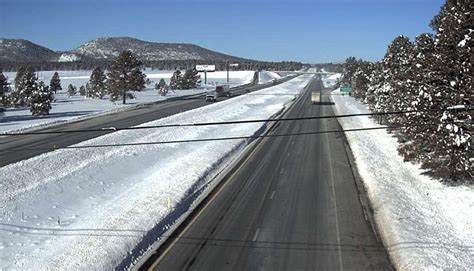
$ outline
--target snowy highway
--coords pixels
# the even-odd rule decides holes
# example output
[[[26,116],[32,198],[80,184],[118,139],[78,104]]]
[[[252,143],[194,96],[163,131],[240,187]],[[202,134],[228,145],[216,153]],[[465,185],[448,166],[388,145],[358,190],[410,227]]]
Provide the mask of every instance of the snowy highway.
[[[143,123],[159,119],[196,108],[210,104],[204,100],[204,95],[193,95],[195,96],[184,97],[162,101],[126,110],[73,122],[60,125],[35,131],[36,132],[49,132],[69,130],[81,130],[100,129],[106,127],[131,127]],[[17,136],[0,136],[0,167],[32,157],[49,151],[68,146],[112,132],[112,130],[105,131],[67,134],[48,134]],[[246,88],[238,87],[233,91],[233,96],[237,96],[247,92],[244,90],[255,91],[269,86],[271,83],[247,86]],[[279,79],[279,83],[285,82],[294,77],[286,77],[288,78]]]
[[[250,140],[242,139],[200,142],[184,142],[168,144],[146,144],[155,142],[203,139],[207,138],[246,137],[261,133],[265,126],[261,123],[217,125],[117,131],[73,145],[82,149],[60,149],[42,154],[19,162],[0,167],[0,209],[0,267],[7,269],[27,269],[34,265],[36,269],[67,270],[109,270],[115,268],[122,269],[129,265],[146,250],[149,244],[162,236],[189,207],[189,203],[212,183],[215,176],[239,154]],[[310,81],[311,76],[300,76],[286,82],[244,95],[214,103],[143,124],[147,126],[180,123],[245,120],[257,118],[268,119],[284,109]],[[115,146],[125,143],[138,145]]]
[[[343,137],[339,134],[317,134],[264,139],[236,169],[225,177],[223,185],[189,221],[171,236],[164,247],[152,256],[142,269],[163,270],[315,270],[392,270],[386,250],[374,234],[369,222],[365,220],[351,162],[351,154],[345,149]],[[286,117],[323,116],[334,114],[328,96],[323,96],[323,102],[317,106],[310,103],[310,91],[320,91],[323,82],[315,79],[287,113]],[[341,129],[336,119],[281,122],[271,133],[277,134]]]

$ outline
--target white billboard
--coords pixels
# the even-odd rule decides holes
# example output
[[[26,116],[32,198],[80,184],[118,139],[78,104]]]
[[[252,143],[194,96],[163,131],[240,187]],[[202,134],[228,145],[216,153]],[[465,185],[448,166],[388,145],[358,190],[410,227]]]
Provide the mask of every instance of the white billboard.
[[[197,71],[201,71],[201,72],[205,71],[210,72],[215,71],[215,65],[196,65],[196,67],[195,67]]]

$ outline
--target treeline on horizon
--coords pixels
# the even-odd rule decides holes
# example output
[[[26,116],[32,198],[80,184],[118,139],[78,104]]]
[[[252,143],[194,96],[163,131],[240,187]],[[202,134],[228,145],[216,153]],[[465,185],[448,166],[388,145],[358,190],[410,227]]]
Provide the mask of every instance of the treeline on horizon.
[[[105,69],[115,60],[85,59],[80,61],[70,62],[49,62],[45,61],[39,62],[0,62],[0,68],[5,72],[15,72],[21,67],[28,66],[37,71],[77,70],[92,70],[97,67]],[[156,70],[184,70],[189,69],[197,65],[206,65],[204,64],[216,65],[216,70],[226,70],[226,61],[218,60],[219,61],[203,60],[170,60],[152,61],[142,60],[144,67]],[[231,67],[234,70],[299,70],[304,67],[304,63],[293,61],[271,62],[265,61],[258,61],[244,60],[235,62],[239,64],[238,68]]]
[[[430,176],[440,177],[451,183],[474,183],[474,150],[472,142],[473,111],[472,104],[474,99],[473,90],[473,39],[472,20],[473,4],[468,0],[447,0],[430,24],[435,33],[422,33],[413,42],[404,36],[396,37],[389,46],[383,60],[376,63],[350,57],[346,60],[340,84],[353,86],[353,97],[367,104],[372,112],[410,112],[401,114],[390,114],[378,118],[380,123],[393,127],[392,131],[399,143],[398,152],[408,161],[420,163]]]

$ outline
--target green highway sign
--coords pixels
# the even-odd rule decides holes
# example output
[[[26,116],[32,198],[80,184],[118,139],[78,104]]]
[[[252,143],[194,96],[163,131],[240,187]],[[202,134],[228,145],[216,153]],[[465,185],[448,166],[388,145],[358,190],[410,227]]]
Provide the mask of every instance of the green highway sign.
[[[340,91],[342,92],[346,92],[350,93],[352,92],[352,88],[349,86],[341,86]]]

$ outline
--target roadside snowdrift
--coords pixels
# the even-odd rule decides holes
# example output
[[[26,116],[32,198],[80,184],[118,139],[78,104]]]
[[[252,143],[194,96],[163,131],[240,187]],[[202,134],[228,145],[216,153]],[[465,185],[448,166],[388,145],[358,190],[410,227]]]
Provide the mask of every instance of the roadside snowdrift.
[[[362,178],[374,210],[374,216],[384,243],[397,269],[402,270],[474,270],[474,187],[449,187],[422,175],[423,171],[416,165],[404,162],[397,152],[397,140],[384,130],[373,130],[360,132],[348,132],[346,135],[355,158],[358,170]],[[333,95],[336,113],[341,114],[368,113],[369,109],[349,96]],[[380,126],[367,117],[339,118],[340,123],[344,129]],[[340,94],[339,89],[332,93]]]
[[[259,75],[258,82],[259,84],[263,84],[271,81],[275,79],[280,79],[281,77],[280,75],[274,72],[268,71],[261,71],[260,73],[259,71]]]
[[[185,196],[198,190],[208,180],[214,176],[216,167],[227,162],[222,158],[240,150],[246,140],[230,140],[209,142],[78,149],[62,149],[0,168],[0,205],[2,209],[0,216],[0,268],[11,269],[88,269],[109,270],[121,263],[142,240],[147,233],[173,212],[181,212],[180,203]],[[185,123],[268,118],[283,109],[310,80],[311,76],[300,76],[283,84],[148,123],[142,125],[157,125],[169,123]],[[133,131],[121,131],[83,142],[77,145],[93,145],[177,140],[252,135],[262,127],[262,123],[246,124],[137,130]]]

